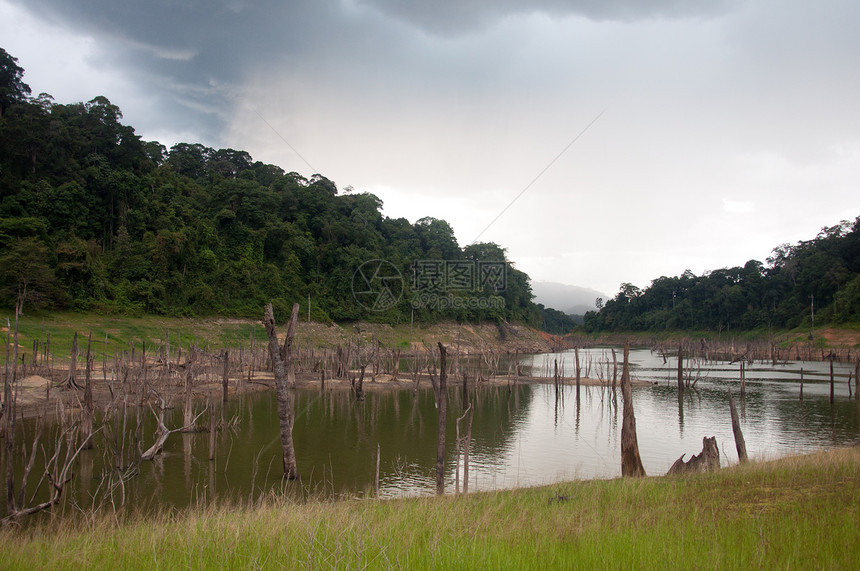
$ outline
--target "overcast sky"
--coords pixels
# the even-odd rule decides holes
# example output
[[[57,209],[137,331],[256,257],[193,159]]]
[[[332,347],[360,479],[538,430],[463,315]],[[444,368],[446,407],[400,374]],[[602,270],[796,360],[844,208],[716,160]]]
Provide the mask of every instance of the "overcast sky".
[[[778,244],[813,238],[822,227],[860,216],[860,6],[856,0],[540,0],[527,3],[510,0],[367,0],[229,1],[0,0],[0,45],[19,60],[34,95],[45,90],[63,104],[106,95],[142,137],[168,145],[183,141],[246,150],[255,158],[307,176],[319,172],[337,183],[380,196],[387,216],[416,220],[428,215],[450,221],[462,247],[478,239],[502,244],[515,264],[533,278],[594,288],[613,296],[623,281],[644,287],[659,276],[712,270],[764,259]]]

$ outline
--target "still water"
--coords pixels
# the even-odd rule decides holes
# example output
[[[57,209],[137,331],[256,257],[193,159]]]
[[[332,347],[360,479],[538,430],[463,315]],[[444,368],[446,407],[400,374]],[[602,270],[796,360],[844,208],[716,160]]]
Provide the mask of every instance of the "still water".
[[[646,349],[633,349],[630,355],[632,376],[655,384],[633,390],[640,454],[648,475],[663,474],[681,454],[698,454],[704,436],[716,436],[723,466],[737,462],[728,406],[728,390],[735,394],[749,456],[770,459],[794,453],[860,443],[858,401],[849,398],[848,365],[835,364],[835,402],[830,404],[829,364],[789,362],[778,366],[755,364],[746,367],[746,396],[739,398],[739,364],[712,363],[690,371],[697,384],[679,399],[677,387],[677,362],[671,357],[666,360]],[[575,387],[548,384],[483,387],[471,393],[475,408],[470,457],[470,491],[548,484],[568,479],[609,478],[620,476],[621,397],[607,388],[582,386],[578,400]],[[373,493],[379,453],[379,495],[385,498],[434,494],[437,413],[432,391],[368,391],[364,402],[357,403],[348,391],[303,390],[295,393],[294,442],[304,490],[358,496]],[[110,482],[102,433],[96,449],[82,453],[69,501],[84,508],[95,497],[104,506],[118,503],[180,507],[222,498],[251,502],[266,492],[296,485],[283,483],[276,404],[273,391],[232,400],[223,411],[224,419],[233,419],[233,427],[217,432],[214,461],[209,459],[209,433],[172,434],[156,461],[140,463],[139,472],[106,495]],[[447,442],[447,490],[454,491],[456,419],[463,412],[457,381],[450,381]],[[555,359],[566,376],[573,376],[573,352],[525,357],[520,363],[524,374],[547,375]],[[580,350],[583,373],[593,377],[612,378],[610,349]],[[144,450],[151,443],[154,429],[150,411],[142,411],[141,438]],[[170,428],[181,424],[181,410],[175,409],[165,421]],[[803,399],[799,397],[801,368],[804,376]]]

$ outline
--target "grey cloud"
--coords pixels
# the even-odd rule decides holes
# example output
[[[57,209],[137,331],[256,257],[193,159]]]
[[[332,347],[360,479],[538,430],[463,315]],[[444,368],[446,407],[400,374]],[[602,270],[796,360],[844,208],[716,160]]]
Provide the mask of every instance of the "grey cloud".
[[[332,3],[307,0],[284,3],[275,1],[255,2],[232,0],[215,2],[191,0],[180,2],[118,2],[111,0],[12,0],[33,15],[96,38],[104,63],[127,75],[152,97],[160,100],[158,108],[185,130],[196,124],[202,137],[216,139],[230,106],[230,94],[240,87],[245,74],[256,65],[287,60],[300,61],[306,52],[317,49],[340,35],[341,21],[330,13]]]
[[[393,18],[407,22],[430,33],[448,36],[465,33],[510,16],[537,13],[542,13],[552,16],[579,16],[596,21],[607,20],[628,21],[655,18],[674,18],[711,17],[723,13],[741,0],[538,0],[526,3],[519,0],[460,0],[441,2],[434,0],[355,0],[360,4],[371,7]]]

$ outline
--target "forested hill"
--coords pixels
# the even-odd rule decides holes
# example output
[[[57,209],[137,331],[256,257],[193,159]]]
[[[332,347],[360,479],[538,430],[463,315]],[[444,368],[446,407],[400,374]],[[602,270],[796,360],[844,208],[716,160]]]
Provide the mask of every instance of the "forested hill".
[[[588,331],[739,330],[773,327],[778,328],[812,327],[814,314],[815,324],[831,323],[835,324],[860,323],[860,216],[853,222],[844,221],[835,226],[823,228],[816,238],[793,245],[785,244],[775,248],[765,264],[752,259],[741,267],[725,268],[697,276],[688,271],[677,277],[661,277],[652,281],[651,287],[642,290],[630,284],[623,284],[618,294],[598,311],[586,313],[584,326]]]
[[[157,142],[141,140],[132,127],[121,123],[121,110],[102,95],[85,103],[59,104],[45,93],[32,98],[16,59],[0,49],[0,304],[12,308],[18,300],[27,307],[181,315],[230,315],[260,317],[265,303],[274,302],[276,314],[286,319],[293,302],[300,302],[305,317],[309,298],[314,320],[367,319],[394,322],[415,320],[512,320],[540,326],[542,309],[533,303],[528,276],[505,261],[505,251],[495,244],[479,243],[460,248],[447,221],[426,217],[414,223],[381,215],[381,201],[372,194],[337,188],[334,182],[319,174],[308,177],[254,160],[247,152],[182,143],[167,149]]]

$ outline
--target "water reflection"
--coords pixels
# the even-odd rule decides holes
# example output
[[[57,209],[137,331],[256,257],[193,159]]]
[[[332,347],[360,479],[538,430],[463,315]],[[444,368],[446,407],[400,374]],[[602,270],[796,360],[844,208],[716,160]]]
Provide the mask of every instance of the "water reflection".
[[[123,504],[181,506],[222,498],[251,503],[273,490],[360,495],[373,493],[378,448],[380,456],[380,497],[427,495],[434,493],[437,410],[431,390],[391,392],[368,390],[365,402],[356,402],[348,391],[310,390],[296,392],[294,436],[301,486],[282,481],[276,402],[272,393],[245,396],[215,410],[216,418],[235,421],[216,433],[213,461],[208,432],[171,435],[158,459],[138,465],[138,474],[117,485],[115,458],[109,452],[110,429],[99,432],[96,449],[81,455],[71,502],[84,508],[92,498],[109,498],[104,506]],[[847,366],[837,365],[836,402],[829,403],[829,363],[787,363],[776,367],[754,364],[747,367],[746,394],[739,396],[739,367],[725,363],[699,364],[696,386],[678,394],[676,364],[646,350],[631,350],[631,375],[657,384],[633,390],[641,458],[648,474],[663,474],[681,454],[699,453],[703,436],[716,436],[724,464],[737,462],[730,419],[727,391],[734,392],[750,457],[768,457],[860,442],[860,402],[848,399]],[[470,491],[545,484],[573,478],[604,478],[620,476],[621,395],[610,388],[583,386],[578,396],[573,385],[554,386],[549,378],[547,384],[478,388],[470,394],[475,411],[470,456]],[[149,447],[156,427],[150,410],[131,407],[114,421],[127,429],[123,458],[136,446]],[[455,464],[455,420],[462,412],[462,388],[453,381],[449,397],[447,489],[453,491]],[[610,350],[596,349],[579,353],[591,376],[612,377]],[[527,357],[521,363],[527,374],[538,374],[545,359],[557,359],[566,376],[574,376],[571,353],[548,356]],[[172,428],[182,423],[180,409],[169,411],[165,422]],[[804,399],[799,399],[800,370],[804,374]]]

